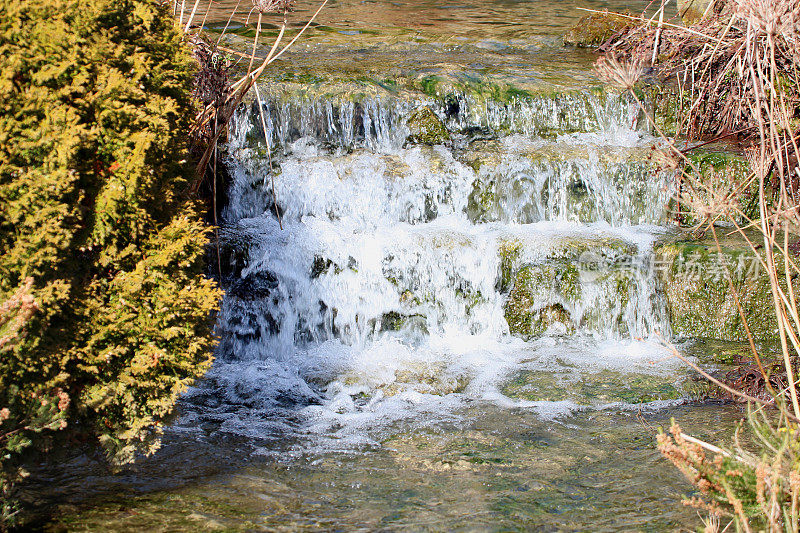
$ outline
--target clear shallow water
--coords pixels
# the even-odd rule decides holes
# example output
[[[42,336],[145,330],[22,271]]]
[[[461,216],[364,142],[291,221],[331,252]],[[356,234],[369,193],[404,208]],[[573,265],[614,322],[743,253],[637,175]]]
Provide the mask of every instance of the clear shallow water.
[[[402,30],[463,36],[492,37],[514,33],[522,37],[529,37],[533,35],[560,35],[572,24],[582,17],[579,8],[602,9],[640,13],[651,6],[647,0],[507,0],[446,2],[426,0],[393,1],[361,0],[330,0],[316,22],[334,27],[342,27],[342,31],[354,34],[369,28],[392,28]],[[245,21],[252,8],[252,3],[244,0],[221,0],[213,3],[206,21],[208,25],[226,21],[232,10],[236,10],[234,20]],[[294,14],[290,14],[291,22],[299,24],[315,11],[320,3],[303,1],[296,4]],[[197,12],[202,15],[195,20],[202,20],[208,6],[208,2],[200,2]],[[274,14],[264,14],[265,20],[279,24],[282,16]]]
[[[697,516],[677,503],[689,487],[654,449],[654,432],[674,415],[699,436],[726,435],[739,413],[726,407],[690,404],[702,387],[661,345],[671,335],[655,277],[647,266],[654,244],[674,233],[667,225],[672,176],[652,173],[647,157],[656,141],[642,126],[641,115],[626,98],[592,87],[591,53],[561,48],[559,35],[580,16],[572,2],[494,2],[457,5],[336,2],[320,21],[323,26],[261,82],[264,103],[243,106],[231,133],[225,161],[232,179],[220,229],[225,298],[217,326],[220,344],[209,376],[185,395],[160,452],[114,477],[83,457],[71,460],[58,472],[32,481],[30,495],[62,504],[51,526],[78,530],[311,529],[376,530],[667,530],[698,525]],[[435,147],[408,144],[410,114],[427,106],[448,126],[452,139]],[[275,198],[266,153],[267,141],[273,155]],[[229,46],[244,46],[242,38],[231,36]],[[283,230],[273,212],[278,202]]]
[[[435,76],[470,83],[498,80],[510,81],[519,87],[538,87],[552,90],[562,87],[595,82],[587,67],[597,58],[589,51],[574,49],[565,54],[562,35],[586,14],[582,9],[629,11],[636,14],[652,10],[651,2],[643,0],[538,0],[442,2],[434,1],[406,1],[402,2],[335,0],[328,3],[307,33],[266,74],[286,81],[298,80],[306,87],[335,79],[349,82],[370,80],[384,86],[403,85],[403,80]],[[221,45],[248,54],[252,51],[255,21],[250,0],[242,0]],[[213,33],[224,28],[237,0],[223,0],[212,7],[206,20],[206,28]],[[318,2],[301,1],[288,19],[287,41],[317,11]],[[280,15],[266,14],[262,22],[262,44],[256,54],[263,57],[270,48],[282,20]],[[201,2],[197,12],[205,14],[207,4]],[[673,7],[667,11],[668,17],[676,15]]]
[[[71,505],[69,497],[61,500],[60,517],[51,527],[65,526],[74,531],[300,530],[504,531],[515,530],[671,531],[699,524],[693,511],[676,504],[687,488],[679,474],[659,457],[653,446],[654,426],[668,425],[670,416],[677,416],[688,430],[707,438],[724,437],[737,414],[718,406],[678,407],[668,411],[587,411],[556,421],[543,419],[524,409],[500,409],[490,404],[478,404],[462,412],[459,421],[422,426],[399,424],[390,430],[380,445],[357,454],[285,452],[276,455],[272,446],[261,447],[266,456],[250,452],[253,442],[169,439],[163,451],[115,478],[97,477],[112,494],[97,498],[88,510]],[[53,479],[69,494],[69,479]]]

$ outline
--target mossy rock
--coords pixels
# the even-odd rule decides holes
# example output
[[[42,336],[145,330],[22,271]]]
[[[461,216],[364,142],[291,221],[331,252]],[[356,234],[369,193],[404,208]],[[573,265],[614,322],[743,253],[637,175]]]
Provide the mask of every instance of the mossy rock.
[[[722,375],[731,370],[742,361],[752,360],[753,356],[749,341],[731,341],[706,338],[692,341],[684,344],[682,348],[685,354],[696,358],[704,366],[714,365]],[[762,360],[776,360],[782,357],[779,339],[756,342],[756,347]]]
[[[677,0],[677,4],[678,12],[682,19],[684,24],[688,26],[700,21],[713,0]]]
[[[650,160],[652,151],[628,148],[604,150],[601,154],[585,147],[567,147],[560,143],[553,143],[508,153],[500,143],[480,141],[471,144],[460,156],[460,160],[472,167],[476,173],[468,199],[466,214],[473,223],[502,221],[526,224],[556,218],[591,223],[599,219],[634,224],[663,222],[666,217],[666,207],[669,197],[661,184],[673,183],[672,176],[658,171]]]
[[[658,246],[655,251],[655,262],[658,277],[661,283],[673,332],[677,336],[687,338],[704,338],[731,341],[743,341],[747,339],[746,330],[728,279],[728,273],[741,303],[747,325],[756,340],[773,340],[777,334],[777,325],[773,307],[773,300],[769,280],[754,253],[742,239],[730,237],[721,242],[721,255],[710,237],[699,241],[679,242]],[[795,292],[800,289],[800,284],[796,279],[793,283]]]
[[[741,186],[747,182],[750,172],[750,166],[743,156],[732,152],[721,150],[700,150],[686,154],[689,160],[699,173],[699,178],[695,178],[697,185],[683,185],[682,196],[692,200],[681,205],[681,224],[687,226],[694,226],[704,222],[704,214],[690,207],[694,205],[711,205],[715,200],[708,191],[713,191],[716,197],[726,194],[735,198],[735,206],[744,216],[736,215],[736,222],[745,226],[752,219],[758,218],[758,182],[754,180],[747,188]],[[693,172],[688,166],[685,172]]]
[[[505,252],[501,251],[501,272],[500,289],[509,291],[504,304],[504,315],[512,334],[527,339],[547,333],[572,334],[579,328],[604,331],[611,327],[624,333],[623,311],[627,305],[634,287],[633,279],[628,271],[609,264],[595,272],[584,271],[579,261],[548,262],[544,264],[529,264],[514,268],[508,264],[508,259],[502,259]],[[513,256],[514,252],[506,250],[505,257]]]
[[[529,401],[557,401],[568,400],[580,405],[593,405],[620,402],[637,404],[660,400],[674,400],[684,396],[670,378],[641,373],[621,372],[605,369],[598,372],[574,374],[560,374],[549,371],[521,371],[500,389],[503,394],[511,398]]]
[[[391,311],[380,316],[379,330],[382,332],[408,330],[412,329],[427,334],[428,332],[426,316],[419,314],[405,314],[395,311]]]
[[[636,246],[621,239],[607,236],[587,237],[568,236],[555,241],[551,249],[547,255],[547,259],[557,261],[579,261],[583,255],[590,252],[610,264],[633,255],[637,252]]]
[[[373,373],[349,372],[337,378],[339,383],[358,391],[351,394],[352,399],[358,402],[367,400],[376,393],[384,397],[394,396],[403,392],[414,391],[425,394],[431,394],[443,396],[455,393],[463,392],[469,383],[469,378],[466,374],[450,372],[442,362],[409,361],[401,367],[390,371],[378,371]]]
[[[569,45],[583,47],[596,47],[610,39],[612,36],[621,31],[634,26],[636,22],[620,14],[609,12],[601,12],[599,13],[591,13],[585,16],[564,35],[564,44]]]
[[[450,140],[450,135],[444,124],[441,120],[430,107],[425,106],[415,110],[408,118],[407,123],[410,133],[406,141],[413,144],[421,144],[432,145],[441,144]]]
[[[574,323],[570,314],[566,307],[580,297],[580,285],[568,273],[571,266],[562,267],[557,265],[527,265],[520,268],[513,274],[513,284],[504,306],[504,314],[511,333],[525,338],[540,335],[555,326],[567,333],[574,331]]]
[[[668,136],[677,136],[681,118],[687,116],[691,109],[693,101],[690,93],[685,91],[681,94],[674,86],[659,84],[649,84],[634,89],[640,99],[646,103],[648,111],[661,131]],[[640,118],[646,122],[645,118]]]

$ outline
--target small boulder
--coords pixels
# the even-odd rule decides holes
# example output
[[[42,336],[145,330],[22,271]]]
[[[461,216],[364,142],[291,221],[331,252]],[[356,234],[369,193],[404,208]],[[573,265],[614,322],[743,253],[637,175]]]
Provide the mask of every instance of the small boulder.
[[[407,123],[410,133],[406,141],[413,144],[420,144],[431,145],[442,144],[450,139],[450,135],[445,125],[430,107],[424,106],[415,110],[408,119]]]
[[[615,34],[621,31],[635,26],[636,21],[617,13],[609,12],[600,12],[598,13],[590,13],[584,17],[572,28],[564,35],[564,44],[581,47],[596,47],[604,43]]]
[[[684,24],[688,26],[694,24],[702,19],[709,6],[713,0],[677,0],[678,12],[683,20]]]

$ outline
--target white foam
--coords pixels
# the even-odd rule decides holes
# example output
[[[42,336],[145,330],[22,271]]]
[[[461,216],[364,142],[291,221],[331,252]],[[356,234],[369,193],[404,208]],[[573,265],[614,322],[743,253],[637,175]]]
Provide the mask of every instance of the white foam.
[[[638,258],[651,255],[668,194],[658,178],[651,184],[635,184],[604,163],[604,150],[638,148],[652,140],[633,128],[625,129],[613,102],[584,104],[569,121],[602,125],[602,132],[564,135],[553,141],[514,135],[499,142],[499,165],[485,164],[477,173],[445,147],[401,147],[402,127],[398,118],[409,106],[375,101],[358,111],[372,136],[356,146],[352,121],[357,108],[341,104],[337,110],[318,101],[301,113],[300,139],[292,133],[292,104],[270,109],[270,135],[290,156],[275,154],[281,166],[273,181],[282,216],[283,230],[274,215],[274,199],[263,153],[248,145],[249,117],[240,118],[234,131],[231,196],[221,233],[227,268],[233,272],[216,328],[221,338],[217,361],[204,383],[189,392],[188,398],[203,408],[183,418],[185,427],[215,421],[218,430],[255,439],[287,434],[314,438],[301,444],[343,450],[380,444],[382,433],[392,427],[459,422],[464,407],[483,401],[510,409],[527,409],[546,419],[558,419],[583,409],[624,408],[622,403],[583,405],[571,400],[535,401],[513,398],[502,391],[514,374],[527,369],[574,378],[605,370],[657,375],[678,373],[654,340],[643,340],[665,324],[657,305],[652,272],[634,271],[627,304],[617,303],[610,283],[581,279],[581,298],[569,302],[555,290],[540,286],[536,305],[560,304],[571,313],[576,334],[567,338],[565,325],[529,342],[510,336],[503,309],[508,293],[501,291],[502,248],[510,242],[520,243],[516,267],[575,261],[564,248],[609,249]],[[505,124],[558,127],[562,102],[546,101],[533,105],[487,105],[470,119],[480,102],[466,101],[466,111],[455,120],[501,128]],[[496,218],[478,223],[469,213],[478,180],[491,178],[503,184]],[[585,182],[590,200],[579,206],[564,194],[576,176]],[[320,143],[319,123],[327,124],[323,141],[336,134],[353,151],[329,150]],[[567,145],[580,148],[563,157],[538,156]],[[513,189],[525,180],[536,186],[512,199]]]

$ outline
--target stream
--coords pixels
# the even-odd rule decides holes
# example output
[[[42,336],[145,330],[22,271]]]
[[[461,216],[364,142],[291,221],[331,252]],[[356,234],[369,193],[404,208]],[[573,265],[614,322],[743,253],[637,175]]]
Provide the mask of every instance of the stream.
[[[159,452],[115,474],[87,455],[66,459],[59,469],[33,480],[30,493],[44,493],[56,511],[45,529],[85,531],[307,530],[466,531],[669,531],[700,526],[696,512],[679,504],[692,488],[655,449],[655,434],[673,418],[698,438],[725,440],[742,414],[737,407],[697,401],[704,385],[663,344],[674,341],[689,356],[708,362],[715,344],[672,336],[653,261],[653,246],[677,233],[669,224],[674,175],[655,171],[648,157],[659,144],[631,99],[603,88],[592,74],[593,51],[563,47],[562,36],[583,14],[578,8],[643,11],[648,2],[584,0],[401,2],[336,0],[323,10],[314,28],[259,81],[260,102],[252,99],[236,115],[222,159],[230,179],[219,231],[221,277],[226,293],[216,327],[220,341],[210,374],[184,395]],[[251,6],[247,3],[220,42],[229,49],[249,51],[254,30],[241,24]],[[225,0],[210,13],[206,29],[217,36],[235,2]],[[433,143],[418,142],[420,124],[447,128]],[[303,2],[291,19],[304,22],[317,6]],[[265,36],[276,35],[279,19],[267,18]]]

